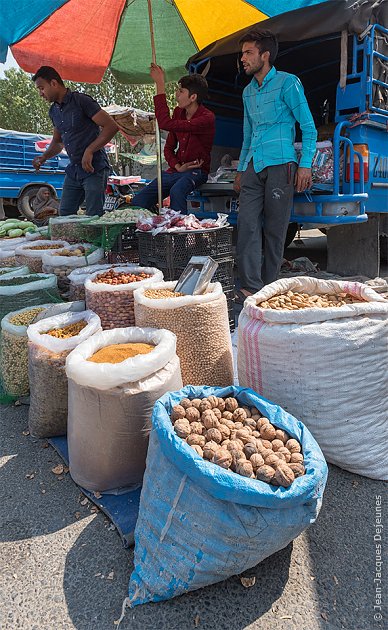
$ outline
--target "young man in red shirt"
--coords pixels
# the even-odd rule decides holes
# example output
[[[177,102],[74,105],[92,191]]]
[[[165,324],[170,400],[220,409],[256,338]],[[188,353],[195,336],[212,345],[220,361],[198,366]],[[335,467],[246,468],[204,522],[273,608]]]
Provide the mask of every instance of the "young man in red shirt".
[[[201,104],[207,93],[207,81],[201,75],[195,74],[182,77],[178,83],[176,94],[177,105],[171,117],[166,99],[164,70],[156,64],[151,64],[150,74],[156,84],[156,94],[154,98],[155,113],[160,129],[169,131],[164,150],[165,158],[169,166],[169,170],[162,172],[162,194],[163,198],[170,196],[170,207],[184,214],[187,210],[186,196],[196,188],[207,181],[210,168],[210,153],[212,148],[215,132],[215,115]],[[131,203],[145,208],[150,208],[156,204],[158,199],[157,178],[134,196]]]

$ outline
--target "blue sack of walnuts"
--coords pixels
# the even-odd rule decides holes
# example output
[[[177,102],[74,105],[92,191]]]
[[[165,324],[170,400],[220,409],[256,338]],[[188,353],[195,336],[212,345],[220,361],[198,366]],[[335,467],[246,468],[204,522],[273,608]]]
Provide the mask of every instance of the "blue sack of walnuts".
[[[179,391],[166,394],[156,402],[153,412],[151,432],[145,473],[135,534],[134,570],[129,581],[129,595],[125,603],[130,606],[169,599],[187,592],[218,582],[247,570],[286,546],[316,520],[320,509],[328,471],[324,456],[309,430],[299,421],[277,405],[263,398],[248,388],[230,387],[225,388],[188,386]],[[301,443],[306,474],[296,479],[288,488],[278,487],[234,473],[204,459],[175,433],[170,417],[172,409],[183,398],[203,398],[211,395],[224,398],[231,396],[236,397],[241,405],[254,406],[278,428],[282,429]]]

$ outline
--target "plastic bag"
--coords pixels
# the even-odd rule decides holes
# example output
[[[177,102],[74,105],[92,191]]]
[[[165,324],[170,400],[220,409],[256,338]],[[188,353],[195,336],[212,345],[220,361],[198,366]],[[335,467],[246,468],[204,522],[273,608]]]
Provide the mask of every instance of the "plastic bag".
[[[0,321],[8,312],[19,310],[25,307],[37,305],[43,303],[62,301],[57,288],[57,279],[55,275],[47,274],[31,274],[24,276],[18,276],[4,281],[0,276]]]
[[[69,294],[69,300],[85,300],[85,280],[90,276],[96,272],[104,271],[105,270],[116,267],[123,267],[122,263],[117,264],[101,263],[96,264],[76,269],[69,274],[68,279],[70,283]]]
[[[54,273],[58,278],[58,285],[60,289],[66,289],[69,285],[70,281],[68,279],[69,274],[76,268],[83,267],[96,264],[100,261],[104,259],[104,250],[100,248],[96,248],[92,245],[87,243],[80,243],[69,246],[66,250],[71,252],[82,247],[85,253],[79,256],[57,255],[48,251],[43,254],[42,261],[43,271],[47,273]],[[57,253],[60,254],[60,249]]]
[[[25,236],[21,236],[23,237],[9,238],[4,238],[0,239],[0,249],[14,249],[18,246],[27,242],[27,237]]]
[[[15,251],[16,259],[19,265],[27,265],[31,272],[40,273],[43,271],[42,264],[42,256],[48,250],[42,249],[32,249],[33,247],[48,246],[48,249],[53,250],[53,245],[58,245],[58,249],[69,246],[69,243],[62,241],[37,240],[35,241],[26,243],[17,247]]]
[[[327,476],[327,467],[321,450],[311,434],[302,423],[275,404],[264,399],[249,389],[230,387],[224,389],[188,386],[179,392],[168,393],[155,403],[152,419],[152,427],[135,535],[134,570],[129,581],[129,597],[125,602],[130,606],[169,599],[183,593],[201,588],[247,570],[287,545],[316,520],[320,509]],[[183,398],[201,398],[210,395],[219,397],[236,396],[242,404],[256,407],[277,427],[285,430],[301,443],[305,460],[306,474],[296,479],[289,488],[275,487],[260,481],[239,476],[203,459],[187,444],[176,435],[170,419],[171,409]]]
[[[143,273],[147,274],[151,274],[152,277],[141,281],[118,285],[92,282],[99,272],[97,272],[87,278],[85,282],[85,292],[86,306],[98,314],[101,319],[101,325],[104,330],[135,325],[133,292],[137,288],[143,287],[163,280],[163,273],[156,268],[148,267],[140,267],[136,265],[116,266],[115,271],[119,273],[123,272],[137,274]]]
[[[29,341],[29,373],[30,391],[29,428],[32,435],[39,437],[49,437],[66,434],[67,426],[68,398],[68,386],[65,368],[66,357],[79,343],[101,330],[100,319],[95,313],[87,310],[79,313],[66,313],[42,320],[28,327],[27,333]],[[88,324],[79,334],[67,339],[59,339],[44,333],[47,331],[73,324],[84,319]]]
[[[6,267],[0,268],[0,279],[4,280],[5,279],[9,279],[15,277],[24,276],[29,274],[29,270],[27,266],[22,266],[18,267]]]
[[[313,183],[326,184],[332,184],[334,177],[334,169],[333,146],[331,141],[316,142],[316,150],[312,162],[312,175]],[[302,143],[294,143],[294,146],[297,152],[298,162],[302,152]]]
[[[233,359],[228,316],[227,302],[220,283],[210,284],[207,292],[202,295],[177,297],[160,299],[154,299],[144,296],[147,288],[151,290],[166,289],[174,290],[176,281],[163,283],[156,283],[149,287],[142,287],[134,291],[135,307],[135,321],[137,326],[147,326],[171,330],[177,336],[177,352],[181,363],[182,379],[184,384],[201,385],[205,383],[216,386],[225,386],[233,384]]]
[[[177,387],[182,382],[174,335],[168,331],[136,328],[121,328],[96,334],[70,352],[66,362],[66,370],[69,381],[68,439],[70,474],[79,485],[90,490],[106,491],[122,487],[134,487],[140,484],[144,473],[152,411],[155,401],[166,392]],[[86,360],[103,347],[112,344],[145,342],[156,346],[149,354],[136,356],[116,364],[90,362]]]
[[[16,260],[15,249],[16,248],[7,248],[3,247],[5,248],[0,248],[0,268],[7,267],[16,267],[18,264]]]

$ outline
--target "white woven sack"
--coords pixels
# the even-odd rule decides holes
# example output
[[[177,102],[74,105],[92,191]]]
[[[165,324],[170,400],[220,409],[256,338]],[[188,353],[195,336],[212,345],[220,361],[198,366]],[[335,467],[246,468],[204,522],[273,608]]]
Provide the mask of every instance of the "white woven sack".
[[[239,319],[238,336],[238,372],[240,385],[249,387],[282,407],[303,421],[313,434],[328,461],[352,472],[376,479],[388,479],[388,302],[367,286],[353,282],[320,280],[307,277],[297,277],[274,282],[246,300]],[[261,309],[259,303],[289,290],[314,294],[347,292],[353,296],[363,298],[367,302],[331,308],[310,308],[294,311]]]

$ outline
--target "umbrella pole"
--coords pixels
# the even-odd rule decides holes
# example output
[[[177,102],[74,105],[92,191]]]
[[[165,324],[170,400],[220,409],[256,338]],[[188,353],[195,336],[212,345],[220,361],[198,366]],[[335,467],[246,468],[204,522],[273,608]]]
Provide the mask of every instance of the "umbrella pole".
[[[158,192],[158,196],[159,214],[163,208],[162,187],[162,167],[161,144],[161,139],[159,125],[156,119],[156,141],[157,163],[157,174]],[[148,9],[150,32],[152,55],[152,63],[156,64],[156,56],[154,36],[154,31],[152,13],[152,7],[151,0],[148,0]]]

